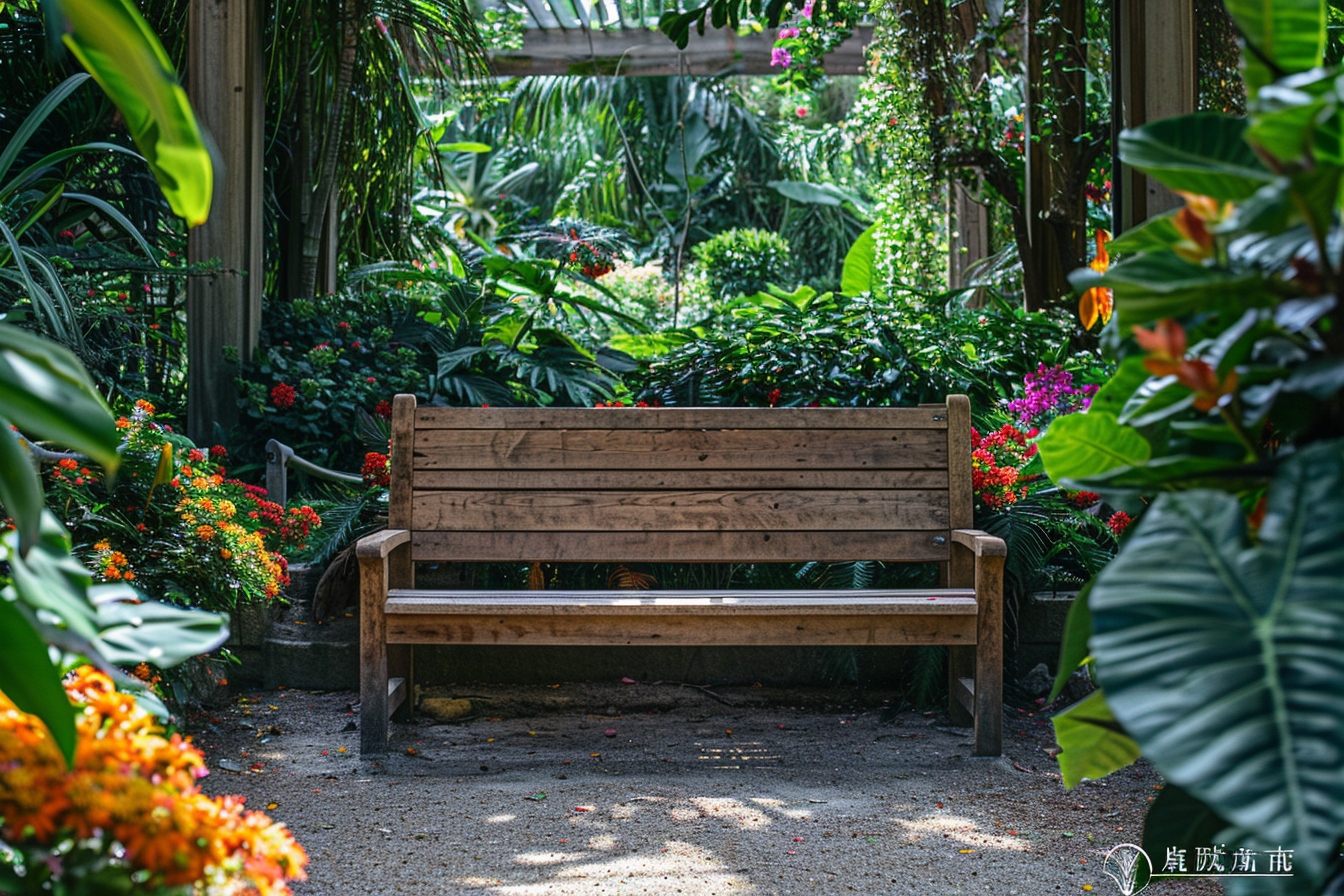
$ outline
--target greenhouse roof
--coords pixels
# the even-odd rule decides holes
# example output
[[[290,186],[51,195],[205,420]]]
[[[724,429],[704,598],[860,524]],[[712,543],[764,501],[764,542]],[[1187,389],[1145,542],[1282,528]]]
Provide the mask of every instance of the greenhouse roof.
[[[656,27],[664,12],[680,10],[681,5],[665,0],[523,0],[490,3],[499,11],[506,8],[524,19],[522,47],[491,50],[496,71],[503,75],[607,74],[612,75],[738,74],[753,75],[778,74],[781,70],[770,65],[774,34],[757,23],[744,23],[742,30],[706,28],[704,35],[693,33],[687,49],[681,50]],[[871,37],[872,27],[860,27],[853,36],[826,58],[826,71],[831,74],[861,74],[864,70],[863,50]]]

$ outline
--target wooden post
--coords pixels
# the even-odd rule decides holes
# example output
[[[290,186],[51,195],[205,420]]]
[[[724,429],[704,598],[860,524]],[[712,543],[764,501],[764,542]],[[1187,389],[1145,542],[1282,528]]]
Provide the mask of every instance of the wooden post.
[[[1117,131],[1161,119],[1195,112],[1198,86],[1194,0],[1115,0],[1113,16],[1114,101],[1113,122]],[[1161,185],[1120,163],[1117,157],[1114,166],[1113,190],[1116,231],[1124,231],[1152,216],[1179,206],[1182,201]]]
[[[193,275],[188,282],[188,435],[199,443],[213,443],[216,424],[227,430],[237,419],[235,366],[226,359],[225,348],[233,347],[241,360],[250,360],[259,340],[263,269],[262,177],[264,117],[260,0],[191,0],[189,16],[188,92],[204,129],[215,144],[217,161],[214,193],[209,221],[188,233],[188,261],[192,264],[214,264],[212,272]]]

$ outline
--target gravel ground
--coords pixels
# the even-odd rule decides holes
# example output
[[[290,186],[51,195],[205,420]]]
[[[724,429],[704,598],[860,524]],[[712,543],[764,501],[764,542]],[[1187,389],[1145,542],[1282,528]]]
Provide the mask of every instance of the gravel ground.
[[[1010,709],[1003,758],[972,758],[970,732],[950,727],[941,715],[886,711],[850,691],[705,689],[659,684],[567,684],[550,688],[473,686],[441,695],[471,699],[471,714],[462,720],[395,725],[389,756],[376,762],[359,759],[354,693],[256,690],[197,720],[197,741],[210,759],[209,791],[240,794],[290,827],[310,854],[309,880],[294,887],[299,896],[363,894],[601,894],[991,894],[1120,893],[1101,868],[1109,848],[1140,837],[1142,813],[1161,780],[1144,764],[1067,792],[1059,781],[1048,722]],[[1153,896],[1221,893],[1210,881],[1154,881],[1144,892]]]

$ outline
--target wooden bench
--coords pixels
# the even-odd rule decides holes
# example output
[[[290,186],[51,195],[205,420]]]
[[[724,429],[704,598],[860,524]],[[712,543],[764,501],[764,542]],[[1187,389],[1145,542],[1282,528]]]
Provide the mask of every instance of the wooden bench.
[[[413,700],[411,646],[418,644],[549,645],[948,645],[953,722],[974,725],[976,755],[1001,754],[1003,541],[973,529],[969,400],[951,395],[946,404],[899,409],[768,409],[746,408],[510,409],[417,407],[414,396],[398,395],[393,404],[389,527],[358,542],[361,575],[361,750],[368,755],[387,751],[390,713],[408,718]],[[416,561],[593,562],[781,562],[865,560],[940,562],[943,586],[935,590],[717,591],[435,591],[414,589]]]

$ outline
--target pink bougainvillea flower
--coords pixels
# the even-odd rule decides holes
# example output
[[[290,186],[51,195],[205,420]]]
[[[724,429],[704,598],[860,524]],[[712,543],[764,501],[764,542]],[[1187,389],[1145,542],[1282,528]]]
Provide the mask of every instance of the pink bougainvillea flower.
[[[787,68],[791,66],[792,62],[792,55],[787,49],[780,47],[776,47],[772,49],[771,60],[771,66],[779,66]]]

